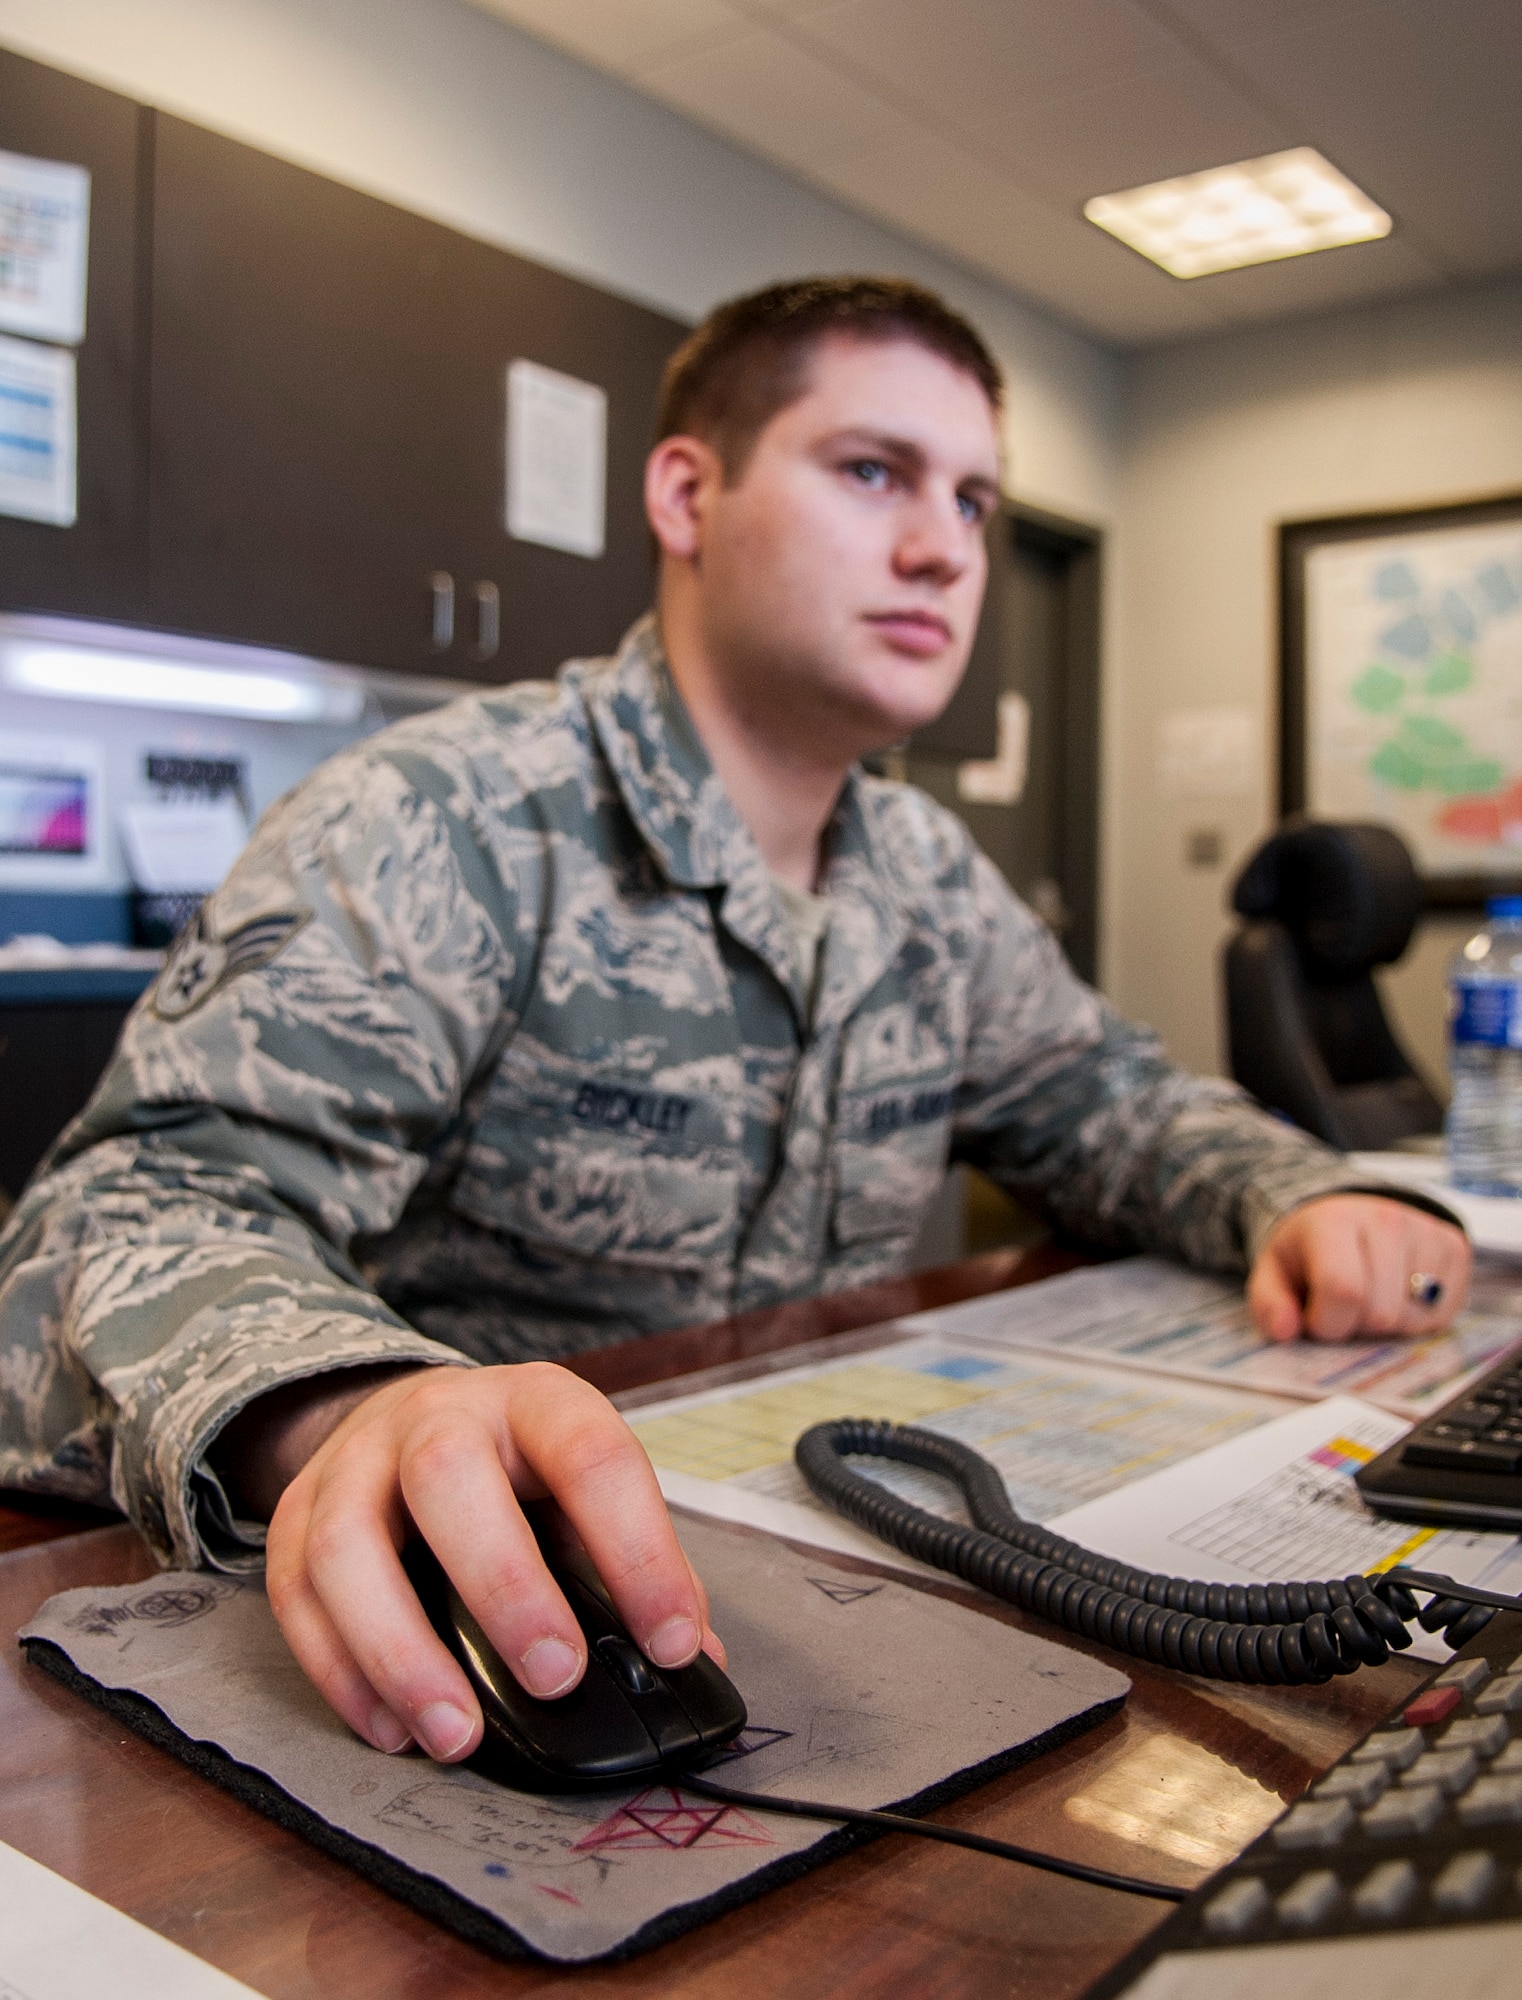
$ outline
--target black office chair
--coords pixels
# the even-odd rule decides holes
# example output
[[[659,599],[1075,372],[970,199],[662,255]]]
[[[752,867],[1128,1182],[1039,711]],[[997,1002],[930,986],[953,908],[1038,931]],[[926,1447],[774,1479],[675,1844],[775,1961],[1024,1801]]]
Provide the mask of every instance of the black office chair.
[[[1302,822],[1277,832],[1256,851],[1234,884],[1233,907],[1246,921],[1227,945],[1224,961],[1231,1074],[1266,1106],[1340,1149],[1381,1149],[1402,1138],[1441,1130],[1443,1107],[1390,1030],[1371,971],[1400,959],[1408,944],[1422,907],[1420,889],[1409,852],[1395,832],[1377,825]]]

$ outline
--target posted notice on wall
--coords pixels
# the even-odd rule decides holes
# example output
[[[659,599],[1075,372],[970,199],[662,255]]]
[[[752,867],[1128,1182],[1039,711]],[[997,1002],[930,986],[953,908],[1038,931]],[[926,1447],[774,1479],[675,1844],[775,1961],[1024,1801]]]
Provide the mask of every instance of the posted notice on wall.
[[[85,334],[90,176],[85,167],[0,151],[0,331],[76,346]]]
[[[0,336],[0,514],[66,527],[74,524],[77,512],[76,465],[76,359],[70,350]]]
[[[605,547],[605,507],[607,398],[602,388],[525,360],[516,360],[507,371],[506,527],[513,537],[590,558],[600,557]]]

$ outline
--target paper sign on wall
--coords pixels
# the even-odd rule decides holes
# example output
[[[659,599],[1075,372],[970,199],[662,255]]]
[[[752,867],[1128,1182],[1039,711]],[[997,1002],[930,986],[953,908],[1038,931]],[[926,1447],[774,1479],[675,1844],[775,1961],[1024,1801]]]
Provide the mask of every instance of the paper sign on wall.
[[[67,527],[76,519],[76,382],[74,354],[67,350],[0,336],[0,514]]]
[[[605,498],[607,397],[601,388],[524,360],[512,362],[507,373],[507,472],[506,527],[512,537],[595,559],[605,547]]]
[[[1163,717],[1159,728],[1157,768],[1159,790],[1165,798],[1234,798],[1251,796],[1259,775],[1257,718],[1252,708],[1223,706],[1175,711]]]
[[[86,307],[90,174],[84,167],[0,151],[0,330],[73,345],[84,339]]]

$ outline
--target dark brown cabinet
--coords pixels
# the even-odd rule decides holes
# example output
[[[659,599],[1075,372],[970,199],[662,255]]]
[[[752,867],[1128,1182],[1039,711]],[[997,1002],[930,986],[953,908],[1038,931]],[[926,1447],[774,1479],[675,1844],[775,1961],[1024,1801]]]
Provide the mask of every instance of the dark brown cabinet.
[[[0,516],[0,607],[138,621],[146,614],[145,291],[142,281],[143,213],[141,159],[152,115],[129,100],[0,49],[0,149],[21,155],[84,165],[91,173],[91,244],[85,337],[77,352],[78,520],[68,528]]]
[[[680,323],[240,144],[17,58],[3,57],[0,145],[90,164],[99,186],[91,236],[90,334],[81,357],[81,527],[63,530],[0,521],[0,608],[61,610],[288,649],[355,664],[492,681],[548,674],[569,655],[607,651],[650,598],[651,576],[639,486],[662,365],[685,330]],[[506,372],[521,357],[599,385],[608,395],[607,532],[603,556],[590,559],[511,539],[505,528]],[[11,562],[11,542],[34,560]]]

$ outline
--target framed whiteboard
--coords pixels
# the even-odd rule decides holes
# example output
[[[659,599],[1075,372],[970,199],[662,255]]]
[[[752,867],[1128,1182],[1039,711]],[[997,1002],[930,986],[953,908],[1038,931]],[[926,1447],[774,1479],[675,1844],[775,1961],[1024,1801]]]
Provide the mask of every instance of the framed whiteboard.
[[[1319,818],[1380,822],[1396,830],[1411,849],[1431,904],[1461,907],[1522,882],[1522,494],[1444,506],[1282,525],[1281,530],[1281,808]]]

